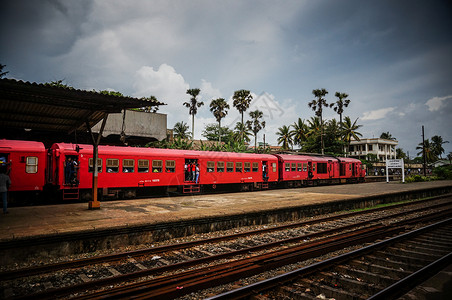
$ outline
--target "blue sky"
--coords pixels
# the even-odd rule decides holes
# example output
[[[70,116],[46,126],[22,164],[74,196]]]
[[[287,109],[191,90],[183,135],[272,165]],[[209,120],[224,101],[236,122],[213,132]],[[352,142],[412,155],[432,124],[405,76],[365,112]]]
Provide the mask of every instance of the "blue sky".
[[[66,83],[80,89],[113,90],[137,97],[153,95],[167,104],[159,110],[168,115],[168,127],[172,128],[177,121],[191,122],[188,110],[181,104],[189,99],[185,92],[189,88],[201,88],[201,100],[205,103],[196,116],[195,137],[200,139],[203,125],[216,122],[208,107],[210,100],[221,97],[231,102],[231,109],[222,124],[233,126],[240,114],[233,107],[231,98],[235,90],[248,89],[256,96],[251,109],[259,108],[264,112],[267,128],[258,135],[259,142],[265,132],[267,142],[276,144],[276,131],[280,126],[292,124],[299,118],[308,119],[315,115],[306,104],[313,99],[312,90],[322,88],[328,89],[327,102],[335,102],[335,91],[348,93],[351,103],[344,114],[358,120],[364,137],[372,138],[388,131],[399,141],[399,145],[413,157],[421,140],[421,125],[425,126],[426,138],[438,134],[451,143],[443,145],[447,153],[452,151],[452,34],[451,1],[379,1],[353,0],[259,1],[89,1],[50,0],[46,1],[3,0],[0,5],[0,63],[7,65],[8,77],[33,82],[45,82],[64,79]],[[326,119],[339,118],[331,108],[325,111]]]

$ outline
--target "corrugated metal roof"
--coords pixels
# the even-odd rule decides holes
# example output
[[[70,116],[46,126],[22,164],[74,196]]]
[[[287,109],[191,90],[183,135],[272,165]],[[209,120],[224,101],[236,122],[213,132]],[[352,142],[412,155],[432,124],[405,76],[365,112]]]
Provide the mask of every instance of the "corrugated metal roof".
[[[105,117],[105,114],[119,112],[124,109],[149,106],[164,105],[164,103],[142,99],[101,94],[93,91],[86,91],[70,88],[56,87],[40,84],[20,81],[9,79],[0,79],[0,128],[5,129],[9,128],[16,129],[27,129],[47,131],[71,132],[77,129],[81,129],[86,128],[86,121],[92,127]]]

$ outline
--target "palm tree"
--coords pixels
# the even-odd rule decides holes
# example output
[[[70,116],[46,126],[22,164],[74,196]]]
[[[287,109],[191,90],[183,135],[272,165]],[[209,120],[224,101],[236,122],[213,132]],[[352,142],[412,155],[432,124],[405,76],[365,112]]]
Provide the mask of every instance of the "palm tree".
[[[234,138],[239,141],[243,144],[246,142],[250,142],[250,137],[249,137],[252,133],[250,132],[248,127],[244,124],[240,122],[237,122],[235,127],[234,130]]]
[[[239,90],[234,92],[233,99],[233,105],[241,114],[241,123],[244,124],[244,112],[248,109],[253,98],[249,90]],[[242,131],[241,138],[243,141],[243,133]]]
[[[317,98],[308,103],[309,107],[315,112],[316,116],[320,118],[321,140],[321,151],[322,155],[324,154],[324,150],[323,131],[323,107],[327,107],[329,106],[325,98],[322,98],[329,92],[322,88],[323,89],[316,89],[312,91],[313,95]]]
[[[284,150],[288,150],[293,143],[290,128],[290,124],[289,126],[283,125],[282,127],[278,128],[278,132],[276,134],[279,136],[277,140],[278,144],[282,144],[282,149]]]
[[[447,154],[447,159],[448,159],[450,164],[452,164],[452,152],[449,152],[448,156]]]
[[[295,145],[299,145],[301,147],[306,140],[308,136],[309,128],[307,124],[300,118],[297,119],[299,120],[292,125],[293,129],[291,132],[293,138],[293,142]]]
[[[442,153],[446,152],[442,146],[442,145],[446,143],[450,143],[447,141],[443,141],[443,138],[440,136],[436,135],[431,138],[432,149],[435,155],[440,157],[441,160],[442,158]]]
[[[362,134],[356,131],[358,129],[363,126],[361,125],[357,125],[358,117],[352,124],[350,117],[346,116],[343,123],[342,124],[342,135],[344,139],[347,143],[348,149],[350,148],[350,144],[352,138],[357,141],[360,141],[360,135],[362,138]]]
[[[190,132],[188,132],[189,127],[185,122],[181,121],[182,122],[177,122],[174,126],[173,131],[175,139],[176,138],[185,139],[189,139],[191,135]]]
[[[433,146],[430,142],[430,141],[426,139],[424,142],[424,146],[422,142],[417,145],[419,146],[415,148],[418,150],[422,150],[421,151],[416,154],[419,156],[423,156],[424,151],[423,150],[425,150],[425,160],[428,164],[437,160],[437,157],[434,152]]]
[[[210,104],[210,110],[214,115],[218,123],[219,132],[220,130],[221,132],[221,119],[225,117],[226,116],[228,112],[227,111],[230,107],[228,103],[222,98],[217,98],[219,99],[212,100]],[[221,134],[219,134],[219,142],[221,142]]]
[[[197,89],[189,89],[185,92],[191,96],[190,102],[185,102],[182,104],[188,108],[189,108],[189,114],[192,115],[192,139],[194,139],[194,117],[197,113],[198,108],[205,104],[202,102],[198,102],[196,98],[199,94],[200,93],[200,89],[196,88]]]
[[[3,71],[4,67],[6,67],[6,65],[4,65],[0,64],[0,78],[3,78],[6,74],[10,73],[8,71],[4,72]]]
[[[331,107],[335,106],[334,107],[334,111],[338,113],[340,117],[340,124],[342,124],[342,115],[344,111],[344,107],[348,107],[348,106],[351,101],[352,100],[346,99],[349,95],[345,93],[336,92],[335,95],[335,96],[340,99],[338,100],[334,103],[331,103],[330,106]]]
[[[392,136],[393,135],[388,132],[383,132],[380,136],[381,139],[394,140],[396,140],[396,138]]]
[[[266,122],[262,120],[262,121],[259,119],[263,119],[263,112],[258,110],[257,110],[250,112],[249,116],[253,119],[251,121],[247,121],[247,125],[248,129],[252,131],[254,133],[255,141],[255,150],[257,153],[257,134],[261,129],[265,128]]]

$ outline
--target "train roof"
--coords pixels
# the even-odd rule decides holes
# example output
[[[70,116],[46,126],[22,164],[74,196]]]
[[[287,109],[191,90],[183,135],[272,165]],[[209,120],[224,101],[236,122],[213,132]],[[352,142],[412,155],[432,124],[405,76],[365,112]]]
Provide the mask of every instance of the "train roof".
[[[0,151],[16,152],[19,151],[40,152],[45,152],[46,150],[44,144],[41,142],[32,141],[12,140],[1,139],[0,142]]]
[[[226,152],[202,151],[190,150],[168,149],[135,147],[113,146],[105,146],[101,145],[99,148],[99,154],[104,155],[113,154],[118,155],[139,155],[164,156],[168,156],[184,158],[209,158],[218,160],[219,159],[242,159],[240,160],[248,159],[271,160],[276,160],[275,156],[267,154],[244,153]],[[76,151],[78,145],[81,154],[91,154],[93,150],[92,145],[64,143],[57,143],[52,146],[53,149],[59,149],[65,151]]]
[[[301,155],[281,154],[274,154],[279,157],[284,161],[290,162],[291,161],[295,162],[298,161],[307,161],[309,160],[315,162],[326,162],[330,160],[337,160],[337,158],[330,156],[319,156]]]

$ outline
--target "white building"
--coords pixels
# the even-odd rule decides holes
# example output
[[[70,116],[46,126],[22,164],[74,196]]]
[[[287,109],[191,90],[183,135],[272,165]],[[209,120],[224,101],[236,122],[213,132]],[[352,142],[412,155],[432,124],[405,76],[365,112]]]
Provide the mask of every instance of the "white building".
[[[398,141],[394,140],[390,140],[378,138],[364,138],[359,141],[353,140],[351,141],[349,151],[344,151],[349,153],[349,157],[358,158],[365,158],[369,154],[376,155],[378,161],[384,162],[388,159],[396,159],[396,146],[398,145]]]

